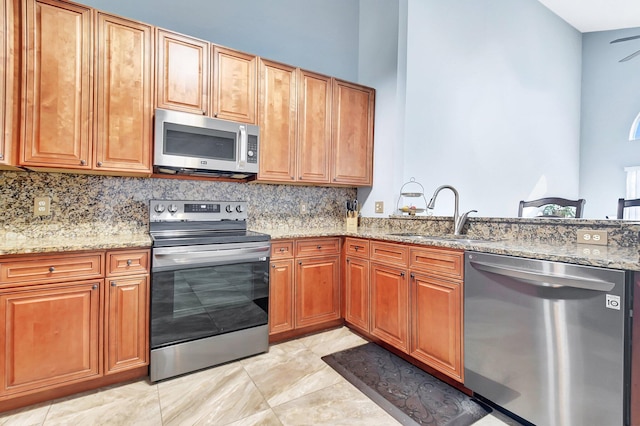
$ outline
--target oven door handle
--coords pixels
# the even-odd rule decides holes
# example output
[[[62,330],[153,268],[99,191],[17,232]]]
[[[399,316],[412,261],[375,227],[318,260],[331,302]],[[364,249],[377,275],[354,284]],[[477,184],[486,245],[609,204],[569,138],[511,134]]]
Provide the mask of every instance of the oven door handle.
[[[174,265],[194,265],[206,263],[216,263],[220,262],[231,263],[238,263],[242,261],[268,261],[270,253],[270,246],[226,249],[215,249],[197,250],[190,247],[188,251],[176,252],[175,248],[157,249],[154,250],[154,269],[157,266],[162,268]]]

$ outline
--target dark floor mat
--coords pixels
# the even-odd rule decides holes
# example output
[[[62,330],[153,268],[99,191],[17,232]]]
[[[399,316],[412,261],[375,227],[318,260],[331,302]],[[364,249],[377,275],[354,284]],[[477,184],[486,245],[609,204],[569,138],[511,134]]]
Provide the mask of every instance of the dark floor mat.
[[[456,426],[468,426],[485,416],[488,412],[468,396],[423,371],[372,342],[330,355],[321,358],[328,364],[402,424],[407,425]]]

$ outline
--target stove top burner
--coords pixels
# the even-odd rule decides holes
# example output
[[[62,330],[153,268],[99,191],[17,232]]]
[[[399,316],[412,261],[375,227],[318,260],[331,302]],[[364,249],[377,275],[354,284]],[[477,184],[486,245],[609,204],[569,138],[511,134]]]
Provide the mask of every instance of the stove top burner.
[[[174,200],[151,200],[149,209],[150,221],[150,232],[154,247],[161,247],[208,244],[220,244],[265,241],[271,240],[269,235],[246,230],[247,213],[246,202],[231,201],[196,201]]]

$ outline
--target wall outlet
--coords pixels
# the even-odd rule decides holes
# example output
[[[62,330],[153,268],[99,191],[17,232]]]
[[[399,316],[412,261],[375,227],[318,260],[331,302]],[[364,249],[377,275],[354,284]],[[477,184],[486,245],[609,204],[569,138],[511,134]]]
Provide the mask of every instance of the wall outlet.
[[[34,197],[34,216],[50,216],[50,197]]]
[[[382,201],[376,201],[375,204],[375,213],[384,213],[384,202]]]
[[[300,202],[299,208],[300,210],[300,214],[307,214],[308,210],[308,206],[306,202],[302,201],[304,202]]]
[[[580,244],[606,245],[607,245],[607,231],[601,230],[577,230],[577,242]]]

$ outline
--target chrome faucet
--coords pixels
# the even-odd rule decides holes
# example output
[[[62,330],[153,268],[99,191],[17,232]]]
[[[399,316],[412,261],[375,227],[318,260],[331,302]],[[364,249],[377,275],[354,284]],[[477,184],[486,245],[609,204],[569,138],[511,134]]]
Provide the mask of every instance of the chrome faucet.
[[[460,235],[469,214],[473,212],[477,212],[477,210],[471,210],[460,215],[459,214],[459,194],[457,190],[452,186],[448,185],[442,185],[436,189],[434,193],[427,206],[428,209],[433,209],[435,206],[435,201],[437,196],[441,190],[446,189],[450,189],[454,194],[455,200],[454,213],[453,217],[454,221],[454,235]]]

